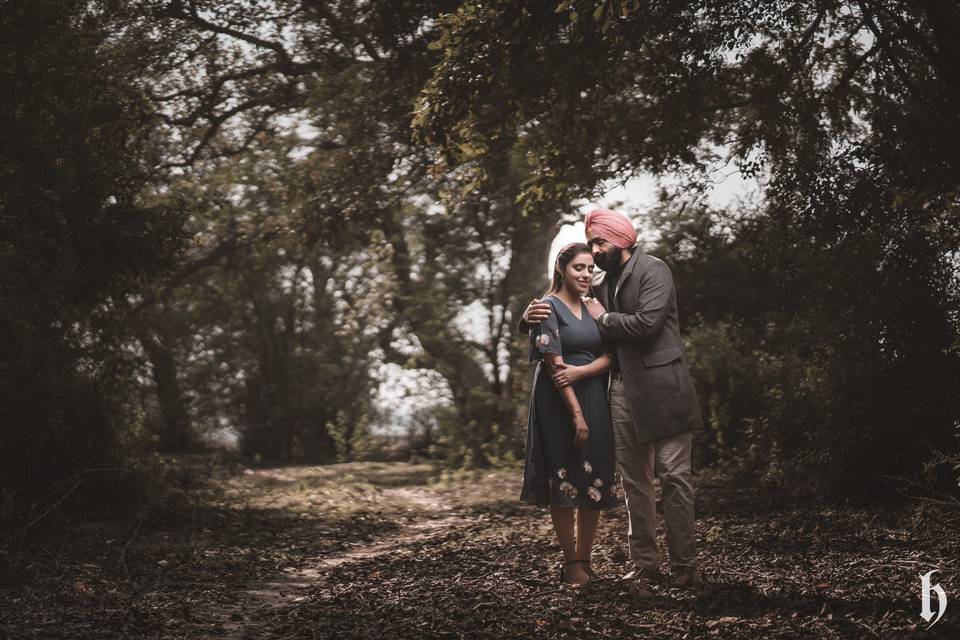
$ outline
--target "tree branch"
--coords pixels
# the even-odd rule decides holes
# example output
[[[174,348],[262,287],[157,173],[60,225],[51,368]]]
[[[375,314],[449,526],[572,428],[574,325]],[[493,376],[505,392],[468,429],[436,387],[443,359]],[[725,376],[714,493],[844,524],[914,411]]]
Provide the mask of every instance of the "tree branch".
[[[864,21],[877,40],[880,47],[886,52],[887,56],[899,79],[912,94],[921,108],[925,108],[926,102],[926,96],[912,81],[891,49],[889,38],[879,27],[875,19],[872,9],[868,4],[868,0],[856,0],[860,8]]]
[[[183,0],[172,0],[168,6],[165,13],[169,17],[182,20],[193,24],[211,32],[232,37],[263,49],[267,49],[274,52],[281,64],[286,67],[292,67],[294,63],[292,58],[283,46],[276,42],[265,40],[256,36],[225,26],[213,23],[200,16],[193,1],[188,0],[188,8],[185,9]]]

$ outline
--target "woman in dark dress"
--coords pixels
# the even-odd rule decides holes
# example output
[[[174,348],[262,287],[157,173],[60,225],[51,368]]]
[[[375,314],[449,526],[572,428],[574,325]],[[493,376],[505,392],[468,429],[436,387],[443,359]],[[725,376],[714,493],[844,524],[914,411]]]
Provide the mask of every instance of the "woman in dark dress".
[[[538,361],[529,410],[526,461],[521,500],[549,507],[556,535],[564,554],[561,580],[572,585],[583,585],[593,574],[589,561],[600,511],[617,505],[617,496],[614,481],[614,447],[606,384],[612,357],[605,352],[598,327],[580,298],[589,291],[594,265],[589,246],[576,243],[566,246],[558,255],[549,295],[543,299],[554,307],[551,316],[530,331],[530,360]]]

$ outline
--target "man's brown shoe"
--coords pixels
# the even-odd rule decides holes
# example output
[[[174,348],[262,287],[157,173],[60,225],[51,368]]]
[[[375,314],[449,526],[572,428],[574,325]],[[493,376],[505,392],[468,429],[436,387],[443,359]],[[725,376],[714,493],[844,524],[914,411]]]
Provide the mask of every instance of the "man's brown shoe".
[[[671,585],[675,587],[691,587],[699,584],[699,579],[696,568],[687,566],[673,568]]]
[[[643,567],[635,567],[635,568],[623,576],[622,576],[621,580],[626,581],[633,581],[640,580],[648,582],[661,584],[667,582],[667,576],[659,571]]]

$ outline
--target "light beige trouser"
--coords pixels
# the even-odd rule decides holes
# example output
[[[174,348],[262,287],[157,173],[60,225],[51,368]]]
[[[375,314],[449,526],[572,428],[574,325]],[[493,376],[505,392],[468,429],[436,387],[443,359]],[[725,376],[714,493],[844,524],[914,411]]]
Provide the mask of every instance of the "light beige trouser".
[[[666,538],[671,564],[675,567],[696,565],[694,513],[694,490],[692,481],[691,460],[692,433],[688,432],[648,442],[639,442],[621,380],[612,379],[609,392],[617,464],[624,486],[629,523],[628,538],[631,559],[637,566],[653,570],[660,570],[656,534],[656,513],[654,475],[660,479],[666,531]]]

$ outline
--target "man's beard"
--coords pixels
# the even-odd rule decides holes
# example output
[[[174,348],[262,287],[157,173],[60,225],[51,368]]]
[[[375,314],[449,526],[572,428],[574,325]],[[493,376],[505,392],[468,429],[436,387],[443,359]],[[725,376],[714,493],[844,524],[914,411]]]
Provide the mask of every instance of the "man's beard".
[[[608,250],[601,250],[600,252],[593,255],[596,265],[606,272],[616,271],[620,268],[619,259],[619,249],[616,247],[612,247]]]

